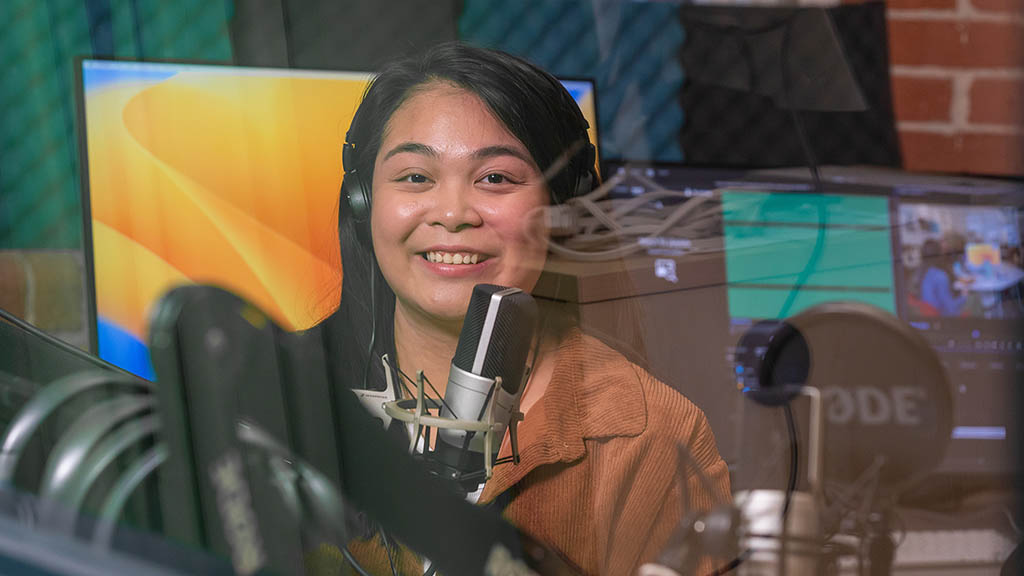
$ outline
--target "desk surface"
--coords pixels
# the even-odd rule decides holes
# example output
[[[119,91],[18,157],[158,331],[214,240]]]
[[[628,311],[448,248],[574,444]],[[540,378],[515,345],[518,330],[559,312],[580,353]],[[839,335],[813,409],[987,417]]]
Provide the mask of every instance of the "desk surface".
[[[723,251],[707,253],[689,253],[678,255],[651,255],[640,252],[623,259],[599,262],[585,262],[569,260],[555,256],[549,257],[545,269],[534,290],[535,295],[551,299],[582,304],[586,304],[629,297],[703,288],[722,287],[726,281],[725,258]],[[675,272],[670,275],[667,270],[668,266]]]

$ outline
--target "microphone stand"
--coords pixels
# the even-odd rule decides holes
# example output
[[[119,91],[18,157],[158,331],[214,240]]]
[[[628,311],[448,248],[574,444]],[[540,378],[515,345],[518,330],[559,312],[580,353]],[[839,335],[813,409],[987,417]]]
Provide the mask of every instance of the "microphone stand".
[[[895,552],[895,543],[892,537],[890,524],[891,512],[884,507],[871,513],[868,519],[868,532],[866,536],[866,544],[869,563],[869,576],[890,576]]]
[[[776,560],[772,571],[780,576],[791,574],[816,574],[822,557],[821,526],[820,516],[824,501],[823,490],[823,451],[824,425],[821,393],[817,388],[792,384],[763,389],[747,389],[744,393],[760,404],[788,408],[791,399],[797,396],[808,397],[810,427],[808,435],[807,481],[811,494],[796,492],[792,481],[779,502],[778,490],[753,490],[737,494],[744,527],[741,537],[750,556],[749,561],[762,566],[751,573],[768,574],[772,555]],[[792,544],[799,550],[792,555],[813,556],[815,560],[813,566],[804,560],[796,566],[788,566],[788,549]],[[803,513],[791,522],[791,506],[794,502]],[[788,534],[792,528],[799,532],[795,538]],[[795,442],[795,431],[790,428],[791,442]]]
[[[812,508],[816,514],[820,514],[824,504],[823,487],[823,451],[824,423],[822,411],[822,397],[819,389],[808,386],[799,386],[797,395],[808,397],[809,403],[809,414],[810,426],[808,444],[807,480],[811,493],[813,504]],[[788,514],[793,490],[787,490],[783,507],[779,537],[779,552],[778,575],[783,576],[787,574],[786,567],[786,555],[788,520]],[[820,541],[816,545],[820,552]],[[791,398],[786,403],[787,409]]]

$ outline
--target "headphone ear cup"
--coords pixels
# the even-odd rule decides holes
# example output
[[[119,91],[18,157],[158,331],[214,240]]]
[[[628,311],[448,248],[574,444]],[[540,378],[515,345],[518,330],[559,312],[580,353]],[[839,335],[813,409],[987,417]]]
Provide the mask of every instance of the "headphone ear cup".
[[[573,197],[578,197],[586,194],[590,192],[596,187],[597,179],[594,166],[596,161],[596,150],[593,144],[588,141],[585,147],[579,154],[579,158],[581,163],[579,175],[577,179],[575,190],[573,192]]]
[[[369,223],[371,208],[371,198],[369,192],[361,178],[355,172],[346,174],[342,186],[342,193],[349,216],[352,220],[358,235],[362,241],[369,242]],[[339,225],[341,219],[339,216]]]
[[[343,187],[350,214],[355,222],[361,224],[369,222],[370,210],[370,198],[368,192],[361,179],[355,173],[346,175]]]
[[[355,168],[356,164],[356,148],[349,140],[348,132],[342,150],[342,165],[344,172],[344,177],[341,190],[341,195],[344,199],[349,216],[353,221],[358,234],[361,239],[368,241],[369,237],[369,224],[371,201],[370,190]],[[339,230],[342,219],[339,207]]]
[[[581,174],[578,180],[576,189],[574,193],[574,197],[582,196],[590,192],[594,189],[594,179],[593,168],[588,168],[585,172]]]

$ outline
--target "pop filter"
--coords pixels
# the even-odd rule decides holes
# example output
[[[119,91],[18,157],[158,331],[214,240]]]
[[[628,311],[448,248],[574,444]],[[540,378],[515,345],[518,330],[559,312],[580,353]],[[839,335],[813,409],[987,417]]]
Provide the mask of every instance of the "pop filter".
[[[790,318],[787,323],[803,337],[775,339],[780,349],[770,351],[775,358],[808,358],[807,385],[820,389],[825,401],[825,479],[842,484],[853,484],[868,474],[878,473],[878,490],[883,494],[896,495],[936,468],[944,458],[952,430],[952,394],[945,371],[936,354],[921,336],[886,311],[859,302],[830,302],[810,308]],[[795,355],[784,349],[788,346],[807,346]],[[776,362],[777,369],[784,368],[785,362]]]

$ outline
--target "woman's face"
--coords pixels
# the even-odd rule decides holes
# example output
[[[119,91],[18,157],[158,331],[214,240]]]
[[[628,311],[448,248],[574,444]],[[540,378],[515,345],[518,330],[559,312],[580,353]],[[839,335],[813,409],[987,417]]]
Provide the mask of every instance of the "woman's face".
[[[391,116],[375,161],[371,218],[372,240],[381,272],[397,296],[398,307],[444,322],[462,322],[474,285],[481,283],[515,286],[529,292],[535,285],[546,257],[548,236],[542,210],[550,197],[543,177],[525,146],[513,136],[476,95],[448,84],[436,84],[416,92]]]

